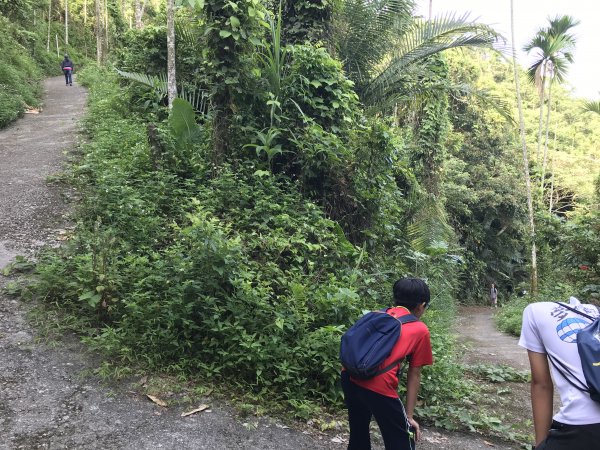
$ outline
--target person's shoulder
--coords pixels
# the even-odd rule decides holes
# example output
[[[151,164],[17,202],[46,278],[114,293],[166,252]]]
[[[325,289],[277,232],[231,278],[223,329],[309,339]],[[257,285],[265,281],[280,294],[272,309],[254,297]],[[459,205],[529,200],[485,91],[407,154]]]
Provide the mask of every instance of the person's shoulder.
[[[428,335],[430,334],[429,329],[425,323],[420,320],[416,320],[418,321],[408,323],[403,326],[407,327],[403,329],[403,333],[405,329],[409,333],[416,335]]]

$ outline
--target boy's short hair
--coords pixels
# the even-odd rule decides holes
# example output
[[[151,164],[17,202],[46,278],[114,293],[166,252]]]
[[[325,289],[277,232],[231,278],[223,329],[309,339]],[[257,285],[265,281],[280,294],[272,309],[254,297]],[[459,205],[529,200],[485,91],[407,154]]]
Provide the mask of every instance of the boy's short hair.
[[[430,300],[430,291],[428,285],[421,279],[408,277],[404,277],[395,282],[393,288],[394,306],[403,306],[412,309],[419,304],[424,303],[429,304]]]

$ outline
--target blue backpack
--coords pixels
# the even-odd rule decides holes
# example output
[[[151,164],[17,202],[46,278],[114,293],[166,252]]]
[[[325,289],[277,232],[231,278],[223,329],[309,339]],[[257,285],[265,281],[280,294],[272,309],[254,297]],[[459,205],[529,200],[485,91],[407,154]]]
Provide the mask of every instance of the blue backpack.
[[[584,381],[577,378],[567,366],[555,358],[549,357],[550,361],[553,365],[571,385],[580,390],[589,394],[592,400],[600,403],[600,317],[594,318],[563,303],[554,302],[592,321],[592,323],[577,333],[577,347],[580,358],[585,379]]]
[[[400,363],[403,358],[393,362],[385,367],[380,367],[390,354],[401,335],[402,324],[418,321],[417,317],[411,314],[405,315],[397,318],[389,314],[385,310],[369,312],[358,320],[341,338],[340,359],[343,366],[352,377],[359,379],[369,379],[388,371]]]

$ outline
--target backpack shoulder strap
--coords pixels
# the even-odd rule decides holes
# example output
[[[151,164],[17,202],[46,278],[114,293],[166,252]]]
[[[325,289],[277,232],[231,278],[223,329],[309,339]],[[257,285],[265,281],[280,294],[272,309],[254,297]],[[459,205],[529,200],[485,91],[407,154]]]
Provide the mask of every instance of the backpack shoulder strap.
[[[560,302],[553,302],[564,307],[573,312],[577,313],[577,314],[587,318],[592,321],[594,321],[597,319],[593,317],[592,317],[587,314],[580,311],[564,303]]]
[[[412,314],[407,314],[398,318],[399,321],[403,324],[414,322],[418,321],[419,319],[415,316]]]

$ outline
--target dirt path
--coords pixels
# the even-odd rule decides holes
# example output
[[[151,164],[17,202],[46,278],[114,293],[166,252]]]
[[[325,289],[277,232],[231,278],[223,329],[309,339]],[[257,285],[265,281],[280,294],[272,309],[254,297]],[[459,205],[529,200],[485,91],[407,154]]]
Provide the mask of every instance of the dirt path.
[[[74,337],[66,337],[58,347],[36,341],[36,330],[25,320],[26,306],[0,293],[0,449],[199,449],[344,449],[347,436],[344,429],[329,434],[309,433],[284,427],[276,421],[267,418],[242,420],[229,409],[210,398],[204,400],[211,405],[211,411],[183,418],[184,407],[160,408],[124,383],[102,384],[95,376],[86,375],[99,363],[87,354]],[[59,231],[64,225],[67,207],[63,201],[66,192],[46,183],[46,177],[62,170],[66,150],[75,146],[77,123],[84,109],[85,91],[80,86],[65,87],[61,76],[46,81],[47,94],[43,114],[28,115],[0,133],[0,268],[18,254],[31,255],[43,245],[57,245]],[[458,449],[463,450],[489,449],[508,450],[516,447],[499,443],[489,447],[490,439],[467,434],[442,432],[426,428],[420,450]],[[7,280],[0,275],[0,291]],[[381,443],[376,443],[375,448],[382,449]]]
[[[468,350],[464,355],[464,363],[469,364],[476,364],[481,363],[510,366],[518,370],[529,370],[529,364],[526,350],[518,346],[518,338],[504,334],[497,331],[493,321],[493,314],[495,310],[488,307],[464,307],[459,309],[459,316],[457,324],[457,333],[461,334],[463,342],[468,346]]]

